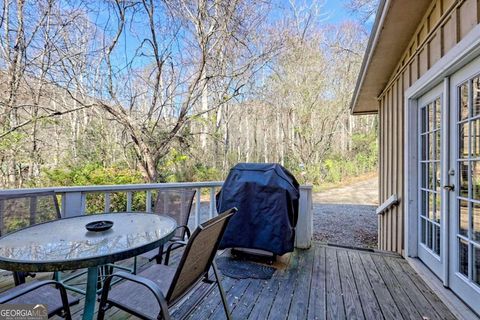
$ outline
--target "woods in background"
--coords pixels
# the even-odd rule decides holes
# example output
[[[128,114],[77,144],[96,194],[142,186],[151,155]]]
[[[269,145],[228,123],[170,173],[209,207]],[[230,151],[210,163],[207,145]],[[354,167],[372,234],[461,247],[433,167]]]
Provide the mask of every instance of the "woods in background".
[[[374,170],[376,166],[376,117],[353,118],[349,114],[349,105],[368,36],[364,4],[357,0],[346,3],[353,12],[363,10],[360,18],[337,24],[327,24],[323,3],[314,1],[271,2],[259,0],[214,1],[208,0],[74,1],[42,0],[36,1],[2,0],[0,25],[0,186],[5,188],[50,185],[99,184],[210,180],[223,179],[229,168],[237,162],[279,162],[294,172],[304,182],[319,184],[325,181],[338,181],[347,175],[357,175]]]

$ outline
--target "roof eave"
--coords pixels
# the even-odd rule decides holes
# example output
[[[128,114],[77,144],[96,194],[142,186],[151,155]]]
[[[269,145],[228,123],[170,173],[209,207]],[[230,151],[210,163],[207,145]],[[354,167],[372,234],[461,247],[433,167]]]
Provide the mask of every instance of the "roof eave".
[[[386,12],[385,8],[387,8],[387,1],[389,4],[390,0],[380,0],[375,19],[374,24],[372,28],[372,34],[370,35],[366,50],[363,59],[361,67],[354,91],[352,99],[350,105],[350,110],[352,115],[365,114],[356,112],[355,107],[357,103],[358,97],[359,92],[364,80],[368,65],[374,50],[375,45],[378,40],[381,28],[383,24],[384,19]],[[376,113],[377,109],[373,111],[367,111],[367,113]]]
[[[350,106],[352,114],[376,113],[379,105],[378,98],[384,90],[408,47],[424,16],[428,9],[432,4],[432,0],[381,0],[379,6],[374,24],[364,57]]]

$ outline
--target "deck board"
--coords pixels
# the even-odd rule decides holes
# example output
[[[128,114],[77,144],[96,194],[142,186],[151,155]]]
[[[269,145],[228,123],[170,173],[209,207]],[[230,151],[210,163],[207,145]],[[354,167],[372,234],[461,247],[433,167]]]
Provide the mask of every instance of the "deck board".
[[[299,266],[299,269],[297,281],[292,298],[290,309],[288,313],[288,319],[297,319],[302,320],[307,318],[308,312],[308,306],[310,293],[314,257],[315,250],[305,250],[299,253],[303,261]]]
[[[299,252],[301,251],[297,251],[292,254],[292,258],[287,272],[284,271],[280,276],[280,286],[269,314],[268,319],[276,320],[285,319],[288,315],[289,310],[294,290],[295,282],[297,279],[299,264],[301,262]]]
[[[326,268],[327,286],[327,319],[337,319],[341,320],[346,318],[345,311],[342,290],[341,286],[339,269],[338,264],[337,255],[338,249],[334,248],[326,247],[326,262],[327,270]]]
[[[398,279],[395,275],[398,271],[397,269],[392,269],[387,266],[386,262],[382,256],[372,256],[372,259],[380,275],[385,283],[391,294],[395,299],[396,304],[404,319],[418,319],[421,315],[414,306],[412,302],[408,296],[410,290],[403,288],[399,283],[404,283],[402,279]]]
[[[317,319],[321,320],[326,319],[326,263],[325,246],[316,246],[309,250],[314,250],[314,261],[312,269],[312,277],[310,291],[308,314],[308,319]]]
[[[355,251],[349,251],[348,254],[351,264],[353,273],[355,278],[355,282],[358,289],[359,297],[364,315],[366,319],[384,319],[383,315],[377,299],[373,290],[371,283],[363,266],[359,253]]]
[[[360,254],[361,260],[371,284],[376,297],[382,311],[383,316],[387,319],[403,319],[395,300],[392,296],[385,283],[381,277],[372,259],[371,255],[364,254]]]
[[[344,300],[345,311],[347,319],[365,319],[359,296],[357,287],[355,283],[353,271],[352,271],[347,251],[341,250],[337,252],[342,291]]]
[[[222,281],[234,319],[389,319],[455,319],[446,306],[412,269],[405,260],[396,254],[358,250],[323,245],[316,243],[310,250],[298,250],[282,258],[283,263],[269,280],[247,279],[236,279],[224,277]],[[226,319],[217,287],[202,284],[181,303],[172,310],[172,319]],[[134,319],[122,311],[112,307],[106,314],[106,319]],[[4,271],[0,276],[0,288],[4,290],[13,285],[13,278]],[[81,319],[83,304],[83,298],[80,304],[72,307],[73,319]],[[181,251],[172,256],[172,264],[178,263]],[[140,269],[149,265],[148,261],[140,260]],[[47,278],[52,274],[38,274],[36,278]],[[131,265],[132,261],[128,260],[124,264]]]

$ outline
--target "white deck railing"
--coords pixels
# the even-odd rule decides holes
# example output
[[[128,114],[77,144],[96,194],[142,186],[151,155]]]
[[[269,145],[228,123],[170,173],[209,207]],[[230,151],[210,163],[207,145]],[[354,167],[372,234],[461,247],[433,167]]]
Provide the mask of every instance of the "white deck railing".
[[[211,181],[207,182],[158,183],[148,184],[108,185],[82,186],[17,189],[0,189],[0,195],[4,195],[29,192],[39,192],[52,191],[61,197],[61,211],[63,217],[71,217],[85,214],[88,203],[88,194],[103,194],[104,200],[104,213],[111,213],[111,194],[116,193],[126,193],[126,211],[132,211],[133,198],[133,194],[139,192],[145,192],[145,211],[150,212],[152,209],[152,191],[162,189],[181,188],[196,189],[196,194],[194,212],[194,227],[198,226],[202,221],[201,210],[202,190],[208,189],[209,208],[208,213],[208,218],[212,218],[217,214],[216,210],[215,199],[216,192],[223,185],[223,181]],[[299,214],[296,232],[296,246],[300,248],[309,248],[311,244],[312,232],[312,186],[305,185],[300,187],[300,199]]]

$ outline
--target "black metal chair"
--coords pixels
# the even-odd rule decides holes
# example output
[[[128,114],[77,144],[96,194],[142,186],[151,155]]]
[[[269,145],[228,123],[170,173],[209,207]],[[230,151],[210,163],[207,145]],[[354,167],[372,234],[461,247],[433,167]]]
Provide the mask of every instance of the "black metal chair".
[[[62,284],[52,280],[46,280],[44,281],[36,281],[25,284],[22,284],[0,294],[0,304],[35,304],[33,305],[42,304],[47,305],[48,317],[60,314],[67,320],[72,320],[69,306],[71,302],[65,288]]]
[[[159,264],[154,264],[137,275],[121,272],[113,274],[106,279],[99,306],[98,319],[103,320],[106,312],[110,307],[114,306],[143,319],[170,319],[169,308],[177,303],[198,284],[202,281],[209,283],[217,283],[227,318],[231,319],[224,291],[220,281],[220,276],[214,260],[221,239],[229,220],[237,210],[233,208],[200,225],[191,236],[177,268]],[[127,280],[111,288],[111,281],[116,277]],[[209,267],[213,267],[215,280],[208,279]]]
[[[188,222],[193,202],[196,192],[195,190],[187,189],[160,189],[158,192],[154,207],[154,213],[169,216],[176,220],[178,226],[175,234],[168,245],[166,258],[170,257],[170,252],[184,246],[185,241],[190,237],[191,233],[190,229],[188,227]],[[164,246],[160,246],[158,250],[153,250],[139,256],[146,258],[150,261],[156,260],[158,263],[162,263],[164,251]],[[166,259],[164,264],[168,264],[168,259]]]

